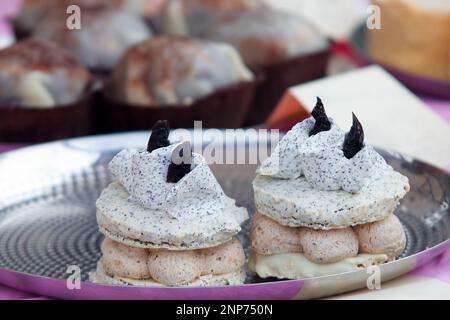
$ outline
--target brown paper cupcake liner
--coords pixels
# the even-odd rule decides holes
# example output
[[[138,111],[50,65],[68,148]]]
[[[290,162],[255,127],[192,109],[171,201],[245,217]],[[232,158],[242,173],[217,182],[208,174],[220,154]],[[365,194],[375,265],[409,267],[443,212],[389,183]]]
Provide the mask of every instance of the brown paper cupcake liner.
[[[112,70],[102,69],[89,69],[90,73],[92,77],[93,85],[95,90],[100,89],[108,82],[112,74]]]
[[[93,92],[90,90],[77,102],[69,105],[53,107],[48,109],[37,108],[27,107],[0,106],[0,142],[29,143],[35,143],[87,135],[91,133],[91,104]]]
[[[92,99],[92,129],[94,134],[102,134],[110,132],[110,130],[108,130],[108,126],[104,117],[104,110],[102,106],[103,102],[103,96],[102,91],[107,84],[110,79],[112,75],[112,70],[96,69],[91,69],[90,71],[93,81],[93,89],[94,91]]]
[[[320,78],[325,76],[329,58],[331,53],[331,46],[325,50],[312,54],[293,58],[277,63],[260,67],[265,76],[265,81],[259,84],[256,91],[254,100],[245,121],[245,126],[250,126],[262,124],[272,112],[287,90],[292,86]]]
[[[168,120],[172,128],[192,128],[195,121],[202,121],[203,128],[241,128],[253,100],[255,90],[258,82],[258,78],[256,78],[252,81],[241,82],[218,90],[212,94],[199,99],[188,105],[141,106],[134,105],[118,101],[113,98],[106,86],[102,93],[103,102],[101,106],[102,117],[108,127],[108,131],[121,131],[148,130],[154,122],[161,119]],[[101,126],[105,124],[101,123],[97,124]]]
[[[22,40],[30,36],[32,32],[31,31],[24,28],[15,20],[14,19],[10,21],[10,23],[12,27],[14,35],[17,41]]]

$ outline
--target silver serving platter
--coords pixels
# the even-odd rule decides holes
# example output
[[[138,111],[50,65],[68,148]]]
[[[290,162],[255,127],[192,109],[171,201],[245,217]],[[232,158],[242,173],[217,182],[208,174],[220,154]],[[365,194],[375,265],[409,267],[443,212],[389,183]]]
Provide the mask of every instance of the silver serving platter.
[[[249,273],[246,285],[231,287],[196,288],[138,288],[92,284],[88,282],[88,272],[93,271],[100,256],[100,246],[103,236],[98,232],[95,215],[95,201],[101,191],[111,181],[106,165],[117,152],[126,147],[142,147],[147,144],[149,132],[138,132],[73,139],[30,147],[0,155],[0,283],[41,295],[57,298],[86,299],[280,299],[324,297],[365,287],[369,275],[366,270],[300,280],[261,279]],[[450,176],[435,167],[395,153],[379,150],[394,168],[409,177],[412,190],[402,202],[396,212],[403,224],[407,235],[407,247],[399,259],[381,266],[381,281],[386,281],[411,271],[450,248]],[[248,207],[250,214],[254,213],[252,185],[256,165],[232,165],[212,164],[212,169],[227,194],[237,200],[238,205]],[[212,145],[247,153],[257,147],[271,149],[275,144],[278,137],[260,138],[234,132],[232,141],[223,142],[220,130],[205,133],[183,130],[174,130],[171,135],[171,142],[189,139],[196,143],[202,135],[202,148]],[[67,287],[68,269],[71,265],[79,266],[81,273],[81,289]],[[240,236],[249,253],[249,223],[246,223]]]

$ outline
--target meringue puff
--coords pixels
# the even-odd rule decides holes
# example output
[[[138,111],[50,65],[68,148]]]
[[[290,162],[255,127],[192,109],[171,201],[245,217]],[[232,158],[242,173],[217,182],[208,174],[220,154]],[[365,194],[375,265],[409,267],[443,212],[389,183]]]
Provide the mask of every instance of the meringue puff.
[[[402,225],[398,218],[394,215],[391,215],[383,220],[354,227],[354,230],[359,240],[360,251],[371,254],[384,253],[388,255],[391,258],[399,256],[403,251],[406,245],[406,236]]]
[[[245,260],[245,256],[243,248],[239,241],[235,238],[214,248],[186,251],[153,250],[129,247],[114,241],[106,237],[101,247],[103,255],[99,264],[99,268],[91,278],[96,278],[95,274],[99,275],[103,274],[116,279],[127,279],[137,281],[151,281],[162,285],[175,286],[186,285],[197,282],[203,277],[206,279],[213,277],[229,277],[234,274],[236,280],[241,273]]]
[[[404,230],[400,221],[393,213],[385,219],[377,222],[359,225],[352,228],[344,228],[340,229],[324,230],[301,227],[290,227],[284,226],[264,215],[256,213],[252,221],[252,230],[251,234],[252,248],[255,252],[261,255],[267,255],[289,253],[304,253],[307,258],[316,263],[332,263],[344,259],[348,257],[352,257],[359,253],[378,254],[385,254],[391,258],[394,258],[401,254],[405,247],[406,241]]]
[[[222,213],[217,215],[206,215],[197,217],[188,223],[183,220],[175,219],[163,210],[154,210],[147,208],[135,201],[130,201],[130,195],[120,183],[114,181],[103,191],[97,202],[97,220],[100,231],[110,238],[126,245],[141,248],[181,250],[187,250],[213,247],[229,240],[242,229],[240,225],[248,218],[247,210],[236,206],[234,200],[225,196],[225,206]]]
[[[314,263],[321,264],[326,264],[335,263],[350,257],[355,257],[358,253],[358,239],[352,229],[348,228],[329,230],[316,230],[308,228],[301,228],[300,242],[302,245],[304,254],[307,259]]]
[[[300,229],[284,226],[261,214],[256,213],[252,219],[251,234],[252,249],[257,253],[264,255],[298,252],[302,252],[302,247],[300,241]]]
[[[402,253],[406,244],[404,231],[401,224],[395,215],[391,215],[384,220],[378,222],[360,225],[353,228],[349,228],[326,230],[318,230],[301,227],[297,228],[284,226],[258,212],[253,218],[251,238],[252,244],[252,253],[249,263],[250,270],[254,271],[261,277],[273,277],[294,279],[308,277],[320,276],[343,272],[352,271],[370,266],[387,262],[394,259]]]
[[[147,266],[147,261],[149,257],[149,252],[145,249],[130,247],[114,241],[106,237],[102,243],[101,247],[103,267],[106,273],[120,277],[138,279],[145,279],[151,277]]]
[[[89,274],[90,281],[101,284],[134,286],[141,287],[167,287],[166,285],[156,282],[151,279],[138,280],[129,278],[111,276],[106,273],[103,268],[102,261],[100,260],[97,265],[97,270]],[[244,281],[246,276],[244,270],[240,270],[242,271],[227,274],[217,275],[212,275],[210,274],[201,276],[192,282],[181,285],[184,287],[203,287],[216,286],[237,285],[241,285]]]
[[[86,91],[91,79],[88,71],[69,54],[64,50],[53,43],[40,39],[28,38],[0,51],[0,105],[20,107],[29,107],[48,108],[70,104],[79,100]]]
[[[222,88],[244,81],[253,80],[253,75],[244,64],[236,50],[227,44],[190,38],[168,37],[162,37],[153,38],[138,44],[129,49],[119,62],[115,69],[112,84],[117,99],[137,106],[148,107],[162,105],[190,105],[197,99],[204,97]]]

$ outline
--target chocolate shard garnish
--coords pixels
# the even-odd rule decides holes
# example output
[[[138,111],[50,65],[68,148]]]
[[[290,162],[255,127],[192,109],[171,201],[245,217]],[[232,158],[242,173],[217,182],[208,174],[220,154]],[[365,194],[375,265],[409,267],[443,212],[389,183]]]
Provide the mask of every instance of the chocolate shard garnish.
[[[172,156],[171,163],[169,166],[166,181],[169,183],[177,183],[186,175],[191,171],[192,157],[192,150],[191,146],[189,142],[186,142],[174,149]]]
[[[349,159],[353,158],[364,146],[364,133],[363,128],[361,124],[357,118],[354,113],[352,113],[353,119],[353,123],[350,131],[346,134],[343,147],[343,151],[346,158]]]
[[[318,96],[317,99],[316,105],[313,110],[311,114],[316,121],[314,126],[312,130],[310,131],[309,136],[311,136],[315,135],[320,132],[327,131],[331,130],[331,124],[327,115],[326,114],[323,104],[320,98]]]
[[[170,133],[169,121],[165,120],[158,120],[154,125],[152,129],[152,132],[148,143],[147,150],[149,152],[151,152],[155,150],[160,148],[169,146],[170,142],[168,138]]]

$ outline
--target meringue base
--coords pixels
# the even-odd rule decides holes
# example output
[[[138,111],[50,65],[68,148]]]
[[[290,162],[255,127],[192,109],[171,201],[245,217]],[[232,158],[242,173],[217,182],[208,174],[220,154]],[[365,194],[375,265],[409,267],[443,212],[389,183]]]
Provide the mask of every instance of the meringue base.
[[[327,264],[317,264],[310,261],[302,253],[292,253],[269,255],[260,255],[252,252],[249,262],[249,269],[253,272],[257,273],[258,276],[262,278],[274,277],[280,279],[299,279],[324,276],[329,275],[342,273],[364,269],[372,265],[379,265],[390,261],[389,257],[384,254],[359,254],[355,257],[347,258],[335,263]]]
[[[105,228],[99,226],[99,231],[105,236],[115,241],[131,247],[146,249],[156,250],[161,249],[175,251],[198,250],[217,246],[223,243],[230,241],[233,237],[233,236],[218,242],[213,242],[196,245],[195,246],[181,243],[177,244],[167,243],[158,243],[146,242],[135,239],[129,238],[113,233]]]
[[[247,209],[236,206],[235,200],[227,197],[223,214],[202,216],[191,223],[187,223],[181,220],[175,219],[162,210],[151,210],[134,201],[129,200],[130,196],[124,187],[117,182],[113,182],[104,190],[96,203],[96,216],[100,231],[112,239],[129,246],[141,248],[177,250],[192,250],[213,247],[228,241],[241,230],[241,224],[248,219]]]
[[[382,220],[388,217],[395,209],[400,201],[410,189],[408,179],[399,173],[392,170],[363,188],[358,194],[352,194],[342,190],[334,191],[326,191],[314,189],[304,177],[289,180],[277,179],[265,176],[257,176],[253,183],[256,210],[283,225],[291,227],[305,227],[326,230],[348,227]]]
[[[111,276],[106,273],[100,260],[97,265],[96,271],[89,273],[89,280],[94,283],[101,284],[146,287],[171,287],[167,285],[159,283],[151,279],[145,279],[139,280],[113,276]],[[219,275],[214,275],[210,274],[201,276],[193,281],[177,287],[201,287],[214,286],[235,285],[239,285],[244,283],[246,276],[245,271],[242,269],[237,272]]]

